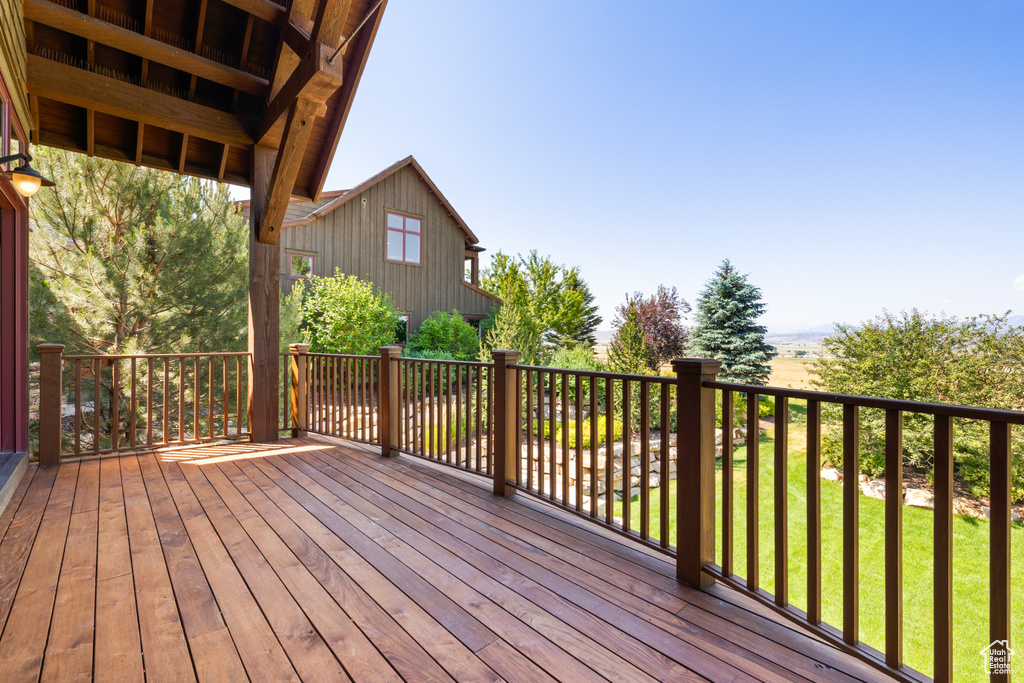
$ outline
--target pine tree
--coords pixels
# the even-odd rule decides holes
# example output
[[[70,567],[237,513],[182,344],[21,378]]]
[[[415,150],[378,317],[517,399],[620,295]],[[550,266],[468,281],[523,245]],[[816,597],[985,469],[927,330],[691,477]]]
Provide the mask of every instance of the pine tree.
[[[573,305],[564,307],[565,313],[556,324],[552,341],[556,347],[569,349],[579,347],[591,349],[596,345],[596,332],[602,321],[601,317],[598,313],[599,308],[595,303],[595,297],[588,284],[581,276],[578,267],[567,270],[561,284],[564,294],[563,299],[572,299]]]
[[[724,381],[766,385],[770,376],[769,362],[775,355],[775,348],[765,342],[766,328],[754,322],[765,312],[766,305],[762,302],[760,289],[748,282],[746,275],[740,275],[727,258],[707,283],[697,300],[696,326],[691,334],[691,344],[697,355],[722,361],[722,369],[718,377]]]
[[[608,363],[611,370],[618,373],[635,374],[648,374],[651,361],[651,351],[644,338],[643,332],[639,325],[635,303],[631,300],[624,308],[620,308],[620,312],[615,321],[616,328],[608,349]]]
[[[235,211],[226,186],[156,170],[40,147],[33,160],[42,174],[56,181],[56,187],[42,189],[31,202],[30,278],[30,326],[33,346],[43,342],[64,343],[71,354],[241,350],[246,347],[248,235],[241,215]]]

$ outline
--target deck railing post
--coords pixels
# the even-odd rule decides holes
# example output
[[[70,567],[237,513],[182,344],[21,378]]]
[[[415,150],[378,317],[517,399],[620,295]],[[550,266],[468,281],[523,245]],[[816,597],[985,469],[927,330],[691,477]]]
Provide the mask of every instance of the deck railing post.
[[[379,365],[378,390],[378,407],[377,424],[382,456],[390,458],[393,449],[399,441],[399,423],[401,414],[399,404],[399,378],[398,359],[402,348],[395,346],[380,347],[381,359]]]
[[[675,359],[672,364],[677,380],[677,579],[697,588],[705,588],[714,583],[714,579],[703,571],[704,566],[713,561],[715,544],[715,490],[715,390],[703,386],[703,382],[714,381],[721,367],[721,361],[706,359]]]
[[[61,344],[41,344],[37,346],[40,356],[39,457],[39,466],[59,465],[61,449],[62,387],[62,357],[65,346]]]
[[[515,367],[520,357],[520,351],[496,350],[491,353],[494,360],[494,425],[493,430],[494,446],[493,491],[496,495],[505,496],[513,490],[509,483],[515,481],[517,462],[516,423],[517,419],[516,408],[516,372]]]
[[[290,359],[291,411],[292,437],[298,437],[305,436],[308,428],[308,389],[306,380],[307,374],[307,355],[310,344],[289,344],[289,350],[292,355]]]

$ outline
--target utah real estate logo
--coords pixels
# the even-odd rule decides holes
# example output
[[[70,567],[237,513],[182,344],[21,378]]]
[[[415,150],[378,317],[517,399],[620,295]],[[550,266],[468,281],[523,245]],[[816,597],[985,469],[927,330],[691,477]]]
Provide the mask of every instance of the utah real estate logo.
[[[980,654],[985,658],[986,672],[990,675],[1011,674],[1011,661],[1014,651],[1010,649],[1008,640],[995,640],[986,647],[980,650]]]

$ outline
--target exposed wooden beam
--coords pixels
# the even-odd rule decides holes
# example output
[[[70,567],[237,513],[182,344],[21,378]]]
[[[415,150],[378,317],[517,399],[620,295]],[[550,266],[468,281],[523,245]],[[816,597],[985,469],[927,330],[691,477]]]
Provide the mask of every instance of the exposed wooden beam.
[[[75,35],[116,48],[123,51],[220,84],[259,96],[266,96],[269,88],[269,82],[252,74],[177,48],[171,45],[69,9],[48,0],[24,0],[24,12],[26,20],[33,20]]]
[[[194,52],[198,55],[202,55],[202,45],[207,9],[207,0],[200,0],[200,5],[198,13],[194,43]],[[197,79],[197,75],[193,73],[190,80],[190,89],[189,87],[190,96],[195,94]]]
[[[184,173],[189,139],[189,135],[186,133],[182,135],[179,159],[177,169],[179,174]]]
[[[143,26],[144,28],[143,35],[146,37],[151,37],[152,33],[153,7],[153,0],[147,0],[146,2]],[[148,74],[149,60],[144,58],[142,61],[141,70],[141,76],[144,81],[148,78]]]
[[[87,109],[87,121],[86,125],[87,139],[86,151],[89,156],[94,155],[95,149],[95,113],[93,109]]]
[[[314,22],[313,39],[325,44],[336,47],[340,42],[344,22],[351,8],[351,0],[321,0],[319,4]]]
[[[308,100],[301,99],[294,102],[289,110],[281,143],[274,165],[262,220],[258,226],[257,241],[266,244],[277,244],[284,218],[313,125],[319,103]]]
[[[340,106],[336,109],[327,131],[327,137],[321,151],[313,177],[316,186],[312,188],[311,194],[314,201],[319,199],[330,165],[335,153],[359,83],[388,1],[383,0],[370,24],[364,27],[362,31],[353,38],[353,43],[349,48],[344,58],[338,58],[337,63],[345,63],[344,81],[338,93]]]
[[[30,109],[32,117],[32,121],[30,123],[30,140],[35,144],[39,144],[39,126],[40,112],[39,110],[40,104],[38,95],[31,94],[30,97]]]
[[[310,39],[310,35],[290,22],[289,22],[282,28],[282,38],[285,44],[289,47],[297,54],[304,54],[308,47]]]
[[[247,147],[253,145],[253,140],[243,124],[234,115],[139,86],[33,55],[27,55],[27,71],[30,94],[117,116],[218,142]]]
[[[224,144],[218,168],[217,179],[218,182],[223,182],[228,158],[229,155],[230,145]]]
[[[262,19],[271,23],[280,24],[287,11],[285,8],[278,5],[270,0],[222,0],[228,5],[233,6],[246,12],[258,18]]]
[[[322,43],[312,43],[308,52],[280,91],[268,105],[256,134],[257,145],[265,142],[270,131],[282,116],[289,111],[295,101],[302,100],[314,102],[318,105],[324,104],[338,89],[342,84],[342,63],[331,64],[327,60],[332,51],[330,47]]]
[[[137,125],[137,132],[135,156],[135,164],[139,166],[142,162],[142,157],[144,145],[144,132],[145,124],[139,122]]]

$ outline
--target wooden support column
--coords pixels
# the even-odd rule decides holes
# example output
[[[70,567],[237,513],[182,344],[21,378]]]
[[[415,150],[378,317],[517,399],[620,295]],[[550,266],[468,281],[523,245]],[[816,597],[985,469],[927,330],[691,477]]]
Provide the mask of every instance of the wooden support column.
[[[62,356],[65,346],[61,344],[41,344],[36,347],[40,355],[40,393],[39,416],[40,421],[39,440],[39,464],[44,467],[59,465],[61,449],[62,385]]]
[[[704,566],[714,560],[715,543],[715,390],[702,387],[705,381],[714,381],[721,367],[721,361],[706,359],[677,359],[671,362],[677,377],[678,424],[677,475],[677,579],[702,590],[714,583],[714,579],[703,571]]]
[[[258,238],[265,216],[268,199],[271,193],[271,179],[278,151],[257,145],[253,151],[253,173],[250,204],[248,349],[249,353],[248,414],[251,441],[259,443],[275,441],[279,438],[279,365],[280,249],[279,245],[260,242]]]
[[[520,351],[496,350],[491,353],[494,361],[494,438],[493,492],[497,495],[505,496],[512,492],[518,466],[517,459],[519,444],[516,439],[517,405],[515,367],[520,357]]]
[[[380,441],[382,456],[389,457],[393,454],[393,450],[399,441],[399,422],[400,418],[399,389],[399,369],[397,360],[401,352],[401,348],[396,346],[380,347],[381,355],[378,376],[378,437]]]
[[[292,433],[293,437],[305,436],[308,428],[308,399],[307,368],[309,344],[290,344],[289,349],[292,354],[290,366],[291,384],[291,411]]]

